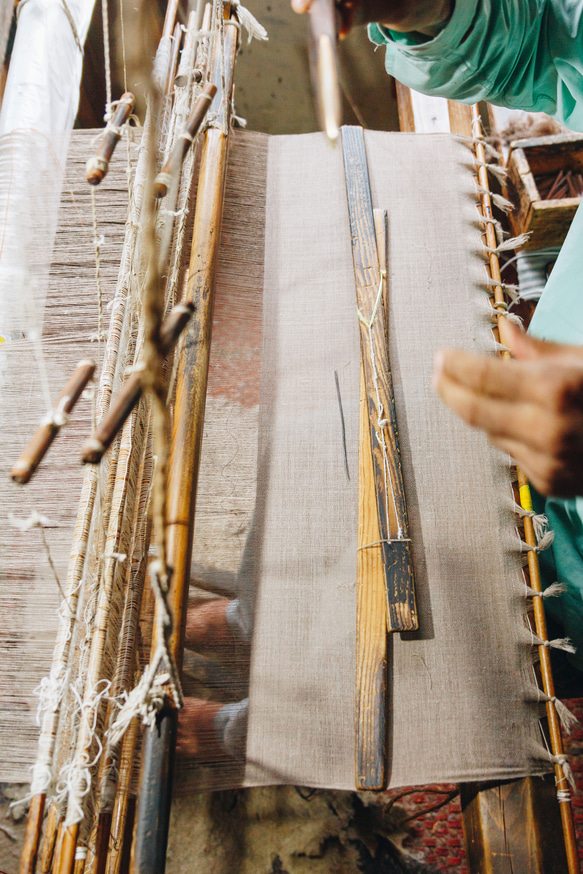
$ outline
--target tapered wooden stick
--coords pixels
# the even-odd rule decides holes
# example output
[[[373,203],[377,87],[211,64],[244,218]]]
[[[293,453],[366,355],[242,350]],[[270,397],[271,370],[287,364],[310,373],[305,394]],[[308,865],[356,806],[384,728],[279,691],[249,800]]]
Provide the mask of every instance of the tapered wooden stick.
[[[178,372],[174,423],[171,446],[168,488],[168,563],[173,570],[169,594],[169,600],[173,629],[170,643],[171,653],[179,670],[181,665],[190,570],[195,503],[204,419],[214,297],[214,280],[217,263],[226,171],[230,106],[238,32],[234,23],[225,22],[224,96],[221,87],[222,79],[220,57],[216,53],[213,78],[219,89],[215,101],[221,127],[207,130],[202,152],[187,296],[195,305],[195,313],[187,341],[181,350]],[[131,871],[135,874],[159,874],[163,873],[168,832],[177,719],[177,711],[169,703],[158,715],[156,727],[146,731]],[[157,649],[155,639],[151,649]]]
[[[40,862],[40,874],[48,874],[51,868],[60,819],[59,807],[53,801],[49,806],[45,827],[45,833],[41,849]],[[31,821],[34,822],[34,817],[31,817]],[[41,798],[44,796],[36,796],[36,798]]]
[[[94,432],[84,445],[82,453],[82,462],[95,464],[99,463],[101,459],[115,438],[142,395],[142,374],[140,370],[136,370],[128,377],[118,395],[112,402],[108,411]],[[164,355],[168,355],[174,348],[182,332],[190,320],[194,310],[192,303],[187,302],[176,305],[163,324],[160,338],[163,349]]]
[[[134,108],[135,102],[134,95],[130,92],[125,92],[120,99],[114,116],[107,126],[97,154],[88,160],[86,167],[86,178],[88,183],[92,185],[98,185],[108,173],[110,163],[114,150],[122,135],[122,127],[128,120]]]
[[[50,416],[41,423],[37,431],[11,470],[11,479],[20,484],[26,484],[31,478],[48,451],[54,440],[59,433],[78,400],[94,374],[96,366],[94,361],[90,359],[85,359],[79,362],[75,371],[62,392]]]
[[[187,153],[192,144],[209,109],[217,90],[216,84],[207,83],[195,103],[194,107],[185,124],[184,129],[177,139],[173,152],[156,178],[154,184],[154,192],[156,197],[160,198],[166,195],[172,181],[178,174]]]

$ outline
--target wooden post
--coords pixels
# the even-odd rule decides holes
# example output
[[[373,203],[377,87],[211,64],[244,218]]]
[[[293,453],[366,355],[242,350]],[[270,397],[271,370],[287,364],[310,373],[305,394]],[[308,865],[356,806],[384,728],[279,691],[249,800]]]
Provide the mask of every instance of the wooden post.
[[[211,109],[219,111],[218,126],[207,130],[202,151],[186,301],[195,304],[195,314],[183,338],[179,354],[174,422],[170,452],[167,511],[167,555],[172,574],[168,598],[173,624],[170,646],[177,668],[181,668],[190,572],[196,494],[204,420],[214,298],[214,280],[218,256],[226,171],[231,97],[238,32],[234,22],[225,21],[225,89],[223,101],[221,66],[217,51],[213,77],[219,91]],[[155,728],[146,730],[131,870],[132,874],[161,874],[164,870],[169,821],[177,719],[176,709],[168,703],[158,715]]]
[[[561,821],[556,800],[556,791],[553,779],[526,778],[507,782],[461,784],[461,800],[463,824],[469,868],[472,874],[564,874],[568,870],[565,846],[558,838],[561,833]]]

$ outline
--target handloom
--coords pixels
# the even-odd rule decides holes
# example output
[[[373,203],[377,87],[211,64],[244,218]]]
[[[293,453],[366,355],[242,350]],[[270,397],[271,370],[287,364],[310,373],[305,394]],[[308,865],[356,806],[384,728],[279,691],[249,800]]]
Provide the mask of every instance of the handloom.
[[[191,387],[196,420],[178,417],[173,427],[199,450],[204,406],[206,411],[191,571],[188,525],[168,510],[169,523],[180,521],[187,547],[173,573],[196,577],[193,599],[212,589],[230,594],[248,613],[230,677],[214,673],[209,661],[186,658],[185,667],[230,706],[226,717],[248,712],[247,734],[213,762],[182,761],[177,776],[180,790],[275,782],[346,788],[355,786],[356,563],[380,562],[382,542],[357,550],[360,376],[359,331],[342,154],[330,151],[324,136],[278,137],[238,133],[225,162],[229,111],[223,105],[205,133],[189,281],[198,309],[179,346],[170,380],[171,407],[179,410],[190,358],[209,356],[213,261],[218,256],[208,396]],[[539,642],[522,620],[527,600],[508,463],[443,410],[429,388],[432,351],[439,344],[494,351],[471,143],[451,137],[364,133],[374,206],[388,213],[389,339],[421,628],[391,640],[387,686],[387,785],[503,778],[547,771],[553,758],[544,746],[538,726],[540,696],[532,669],[532,646]],[[172,731],[181,694],[167,647],[180,630],[162,622],[168,601],[158,542],[158,569],[151,570],[158,607],[153,669],[132,693],[152,630],[152,598],[143,597],[150,530],[147,513],[157,461],[152,456],[150,406],[141,400],[99,470],[86,472],[71,568],[61,612],[60,652],[70,651],[67,669],[57,668],[43,685],[44,743],[34,774],[32,794],[53,799],[44,839],[44,870],[93,870],[107,852],[109,870],[119,870],[130,796],[136,791],[133,764],[141,730],[138,715],[151,723],[170,710]],[[139,297],[147,274],[143,198],[151,116],[144,132],[122,254],[119,235],[115,257],[122,260],[107,347],[99,350],[105,361],[96,419],[102,417],[127,368],[139,365],[145,327]],[[194,161],[189,158],[176,199],[158,212],[159,237],[165,239],[167,213],[179,212],[166,287],[166,309],[180,296]],[[39,508],[60,514],[55,538],[44,515],[21,515],[21,527],[39,528],[61,577],[75,512],[66,494],[55,503],[38,493]],[[221,247],[202,257],[196,243],[209,228],[216,239],[222,206],[211,208],[205,183],[205,155],[218,147],[222,160],[209,171],[227,175]],[[44,576],[48,556],[28,543],[28,588],[13,574],[12,590],[26,612],[31,586],[56,603],[55,581]],[[40,601],[29,641],[18,640],[15,660],[27,665],[34,646],[39,680],[48,665],[33,636],[51,635],[53,621]],[[67,475],[79,450],[78,430],[61,434],[32,488],[58,459]],[[166,158],[188,112],[191,83],[177,97],[167,136]],[[26,743],[12,754],[10,778],[22,777],[31,761],[31,718]],[[237,29],[213,11],[218,38],[234,56]],[[87,334],[67,312],[54,314],[60,332],[64,314],[85,355]],[[85,222],[97,226],[92,248],[105,221],[86,195]],[[47,311],[43,328],[45,348],[58,355],[63,342],[47,343],[52,326]],[[214,67],[224,87],[229,56],[216,54]],[[84,306],[94,306],[95,292],[88,286],[77,289]],[[30,355],[31,339],[25,335],[10,348]],[[59,821],[70,848],[53,847]],[[112,164],[103,195],[111,199],[116,177]],[[19,360],[9,375],[14,387],[25,368]],[[113,726],[128,715],[124,739]],[[11,709],[33,713],[29,698]],[[104,253],[99,246],[100,283],[104,282]],[[431,185],[417,167],[432,166]],[[2,534],[17,538],[5,520]]]

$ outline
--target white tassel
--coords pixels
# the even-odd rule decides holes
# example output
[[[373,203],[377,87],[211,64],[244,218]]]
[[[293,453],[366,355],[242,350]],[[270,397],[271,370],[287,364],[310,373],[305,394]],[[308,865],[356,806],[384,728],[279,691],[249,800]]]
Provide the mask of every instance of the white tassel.
[[[518,285],[503,282],[499,282],[494,279],[489,277],[486,283],[487,288],[496,287],[502,288],[513,303],[517,302],[519,299],[519,289]]]
[[[239,0],[233,0],[232,5],[236,12],[238,20],[248,33],[248,44],[253,38],[264,41],[268,40],[268,35],[266,30],[257,20],[248,9],[241,4]]]
[[[485,167],[489,173],[491,173],[499,182],[503,183],[508,173],[507,169],[495,163],[488,163],[480,161],[476,161],[476,165],[479,167]]]
[[[550,760],[552,763],[560,766],[566,779],[573,790],[576,791],[576,785],[572,769],[569,763],[567,756],[563,755],[557,756],[553,755],[549,755]]]
[[[567,584],[555,582],[541,592],[539,592],[529,586],[525,586],[527,597],[541,597],[544,599],[551,597],[558,597],[567,591]]]
[[[504,241],[494,249],[486,246],[484,247],[487,252],[491,254],[498,254],[505,251],[518,249],[524,245],[528,240],[531,234],[525,233]]]
[[[554,705],[561,724],[566,733],[570,734],[575,727],[580,721],[570,709],[559,699],[554,696],[551,697],[541,692],[541,696],[542,700],[553,703]]]
[[[537,542],[543,538],[548,529],[548,517],[544,514],[533,514],[532,517],[533,526],[535,535],[537,539]]]
[[[561,650],[573,654],[577,651],[571,642],[569,638],[559,638],[545,641],[532,632],[532,641],[533,645],[542,646],[546,648],[552,648]]]
[[[477,188],[478,194],[488,194],[496,207],[506,213],[510,212],[513,208],[513,203],[500,195],[492,192],[478,184]]]

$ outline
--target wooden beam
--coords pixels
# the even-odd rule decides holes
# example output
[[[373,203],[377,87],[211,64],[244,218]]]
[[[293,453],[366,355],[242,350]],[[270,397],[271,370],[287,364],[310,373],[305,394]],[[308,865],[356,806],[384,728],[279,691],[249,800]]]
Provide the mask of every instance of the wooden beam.
[[[556,799],[556,791],[553,778],[526,778],[507,782],[461,784],[461,800],[463,824],[469,868],[472,874],[566,874],[568,868],[565,848],[561,836],[561,820]]]

